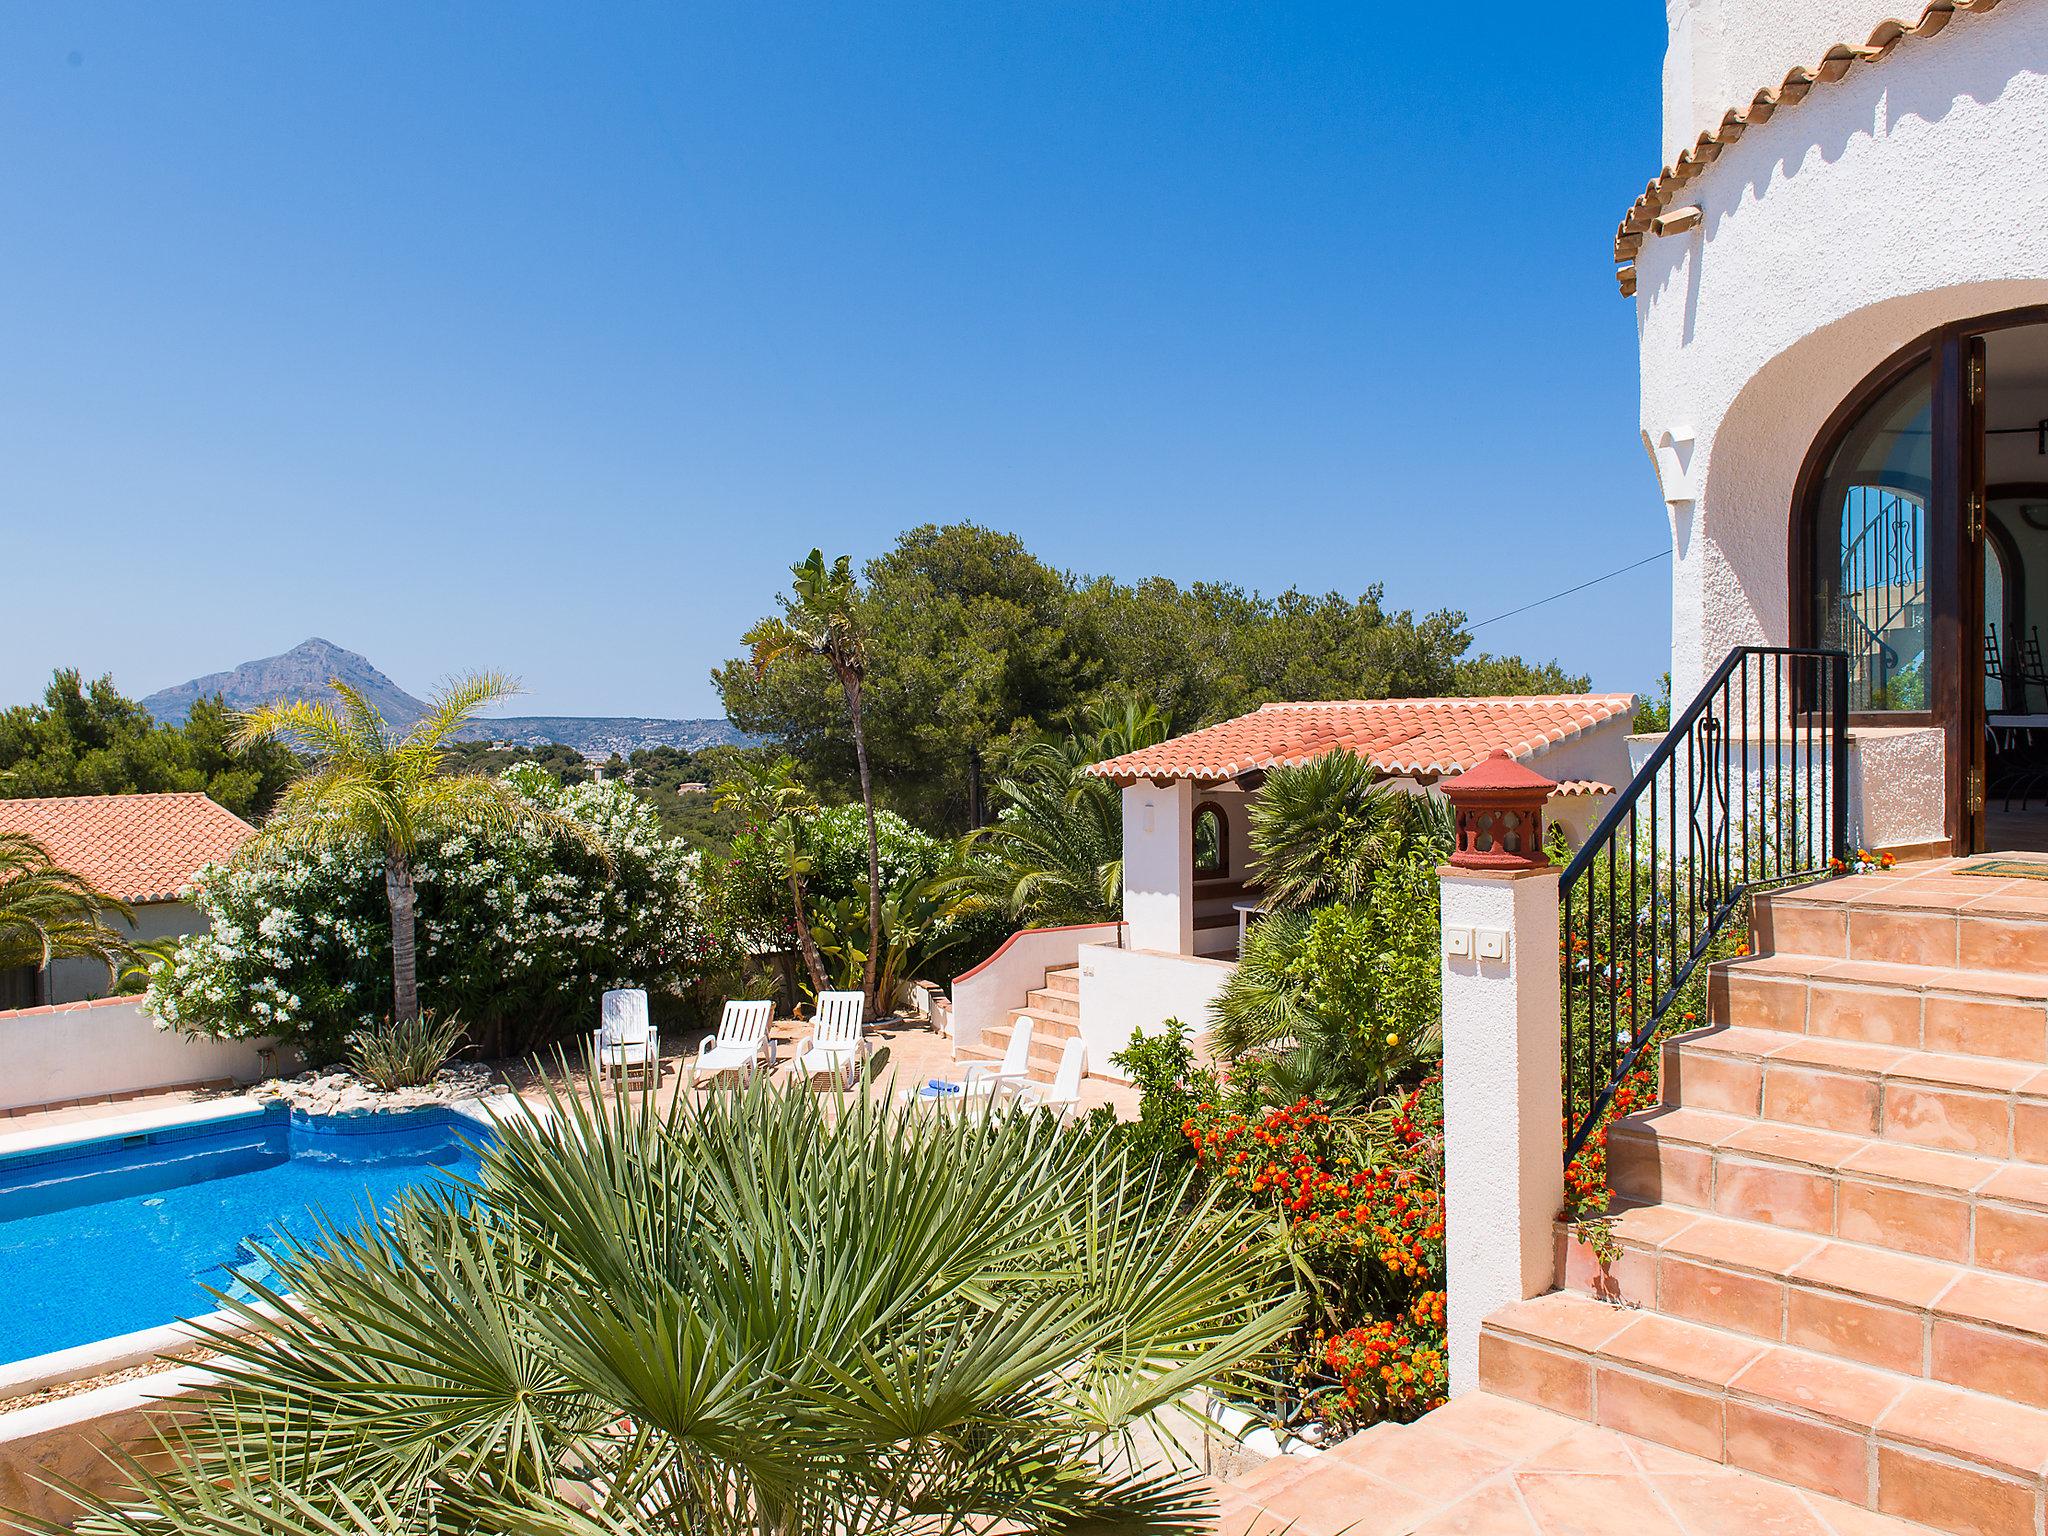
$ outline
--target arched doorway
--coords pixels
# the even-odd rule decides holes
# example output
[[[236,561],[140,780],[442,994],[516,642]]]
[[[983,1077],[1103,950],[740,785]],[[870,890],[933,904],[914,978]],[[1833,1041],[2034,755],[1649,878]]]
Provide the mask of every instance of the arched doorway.
[[[1808,456],[1794,500],[1791,555],[1792,643],[1838,647],[1848,653],[1853,726],[1934,726],[1944,732],[1946,772],[1944,824],[1953,849],[2048,849],[2048,664],[2042,661],[2040,633],[2048,627],[2048,309],[1989,316],[1945,327],[1904,349],[1868,377],[1832,416]]]

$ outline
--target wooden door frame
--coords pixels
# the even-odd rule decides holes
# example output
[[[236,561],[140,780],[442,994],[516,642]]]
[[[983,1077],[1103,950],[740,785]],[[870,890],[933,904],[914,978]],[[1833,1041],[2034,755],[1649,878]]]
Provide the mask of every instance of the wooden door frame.
[[[1808,450],[1793,489],[1787,550],[1789,640],[1795,646],[1816,644],[1813,622],[1814,529],[1828,466],[1846,433],[1880,395],[1922,368],[1931,372],[1932,485],[1927,507],[1929,710],[1857,714],[1851,726],[1936,725],[1945,733],[1943,833],[1955,853],[1975,852],[1983,830],[1984,725],[1982,631],[1966,627],[1982,608],[1982,535],[1970,540],[1969,499],[1984,494],[1983,399],[1972,399],[1969,372],[1972,345],[1994,331],[2048,323],[2048,304],[1972,316],[1932,329],[1888,356],[1830,413]]]

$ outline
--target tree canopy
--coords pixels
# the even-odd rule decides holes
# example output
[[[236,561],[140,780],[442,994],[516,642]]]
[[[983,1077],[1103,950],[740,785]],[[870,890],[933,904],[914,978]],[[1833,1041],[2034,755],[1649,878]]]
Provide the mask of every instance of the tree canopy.
[[[1183,732],[1279,700],[1584,691],[1589,681],[1550,664],[1476,653],[1462,613],[1390,610],[1378,585],[1355,597],[1290,590],[1272,598],[1224,581],[1183,586],[1160,576],[1131,584],[1056,570],[1034,556],[1016,536],[959,522],[913,528],[863,569],[860,621],[867,654],[863,683],[869,754],[883,803],[927,825],[960,829],[979,820],[984,787],[1009,769],[1015,753],[1058,723],[1081,700],[1108,690],[1134,690]],[[729,717],[744,730],[777,738],[826,794],[852,794],[857,776],[845,712],[823,661],[794,657],[757,670],[750,657],[735,657],[713,672]]]
[[[141,705],[121,694],[109,676],[85,684],[76,668],[56,671],[40,703],[0,710],[0,797],[36,797],[143,792],[203,792],[231,811],[252,821],[266,814],[298,768],[290,749],[270,741],[239,749],[232,743],[233,719],[219,696],[196,701],[184,725],[159,724]]]

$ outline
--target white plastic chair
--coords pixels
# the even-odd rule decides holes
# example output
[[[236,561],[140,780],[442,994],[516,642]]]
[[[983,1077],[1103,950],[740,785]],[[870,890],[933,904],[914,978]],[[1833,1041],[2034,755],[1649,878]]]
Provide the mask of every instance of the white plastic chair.
[[[773,1010],[772,1000],[729,1000],[725,1003],[717,1033],[703,1037],[693,1069],[698,1076],[730,1070],[749,1077],[761,1062],[767,1049],[767,1034]]]
[[[650,1023],[646,991],[639,989],[612,989],[602,994],[600,1027],[593,1034],[593,1055],[600,1077],[616,1069],[624,1077],[637,1070],[659,1072],[658,1032]]]
[[[852,1068],[864,1050],[863,1033],[866,1008],[864,994],[859,991],[829,991],[819,994],[812,1032],[798,1044],[795,1070],[797,1077],[806,1081],[819,1074],[833,1073],[841,1086],[848,1084]]]
[[[929,1084],[905,1091],[905,1099],[941,1107],[965,1108],[971,1104],[985,1109],[999,1097],[1016,1093],[1029,1083],[1029,1064],[1033,1022],[1028,1016],[1017,1020],[1000,1066],[978,1061],[970,1063],[963,1078],[944,1089]]]
[[[1048,1087],[1034,1082],[1018,1091],[1014,1102],[1021,1113],[1044,1108],[1054,1110],[1062,1123],[1078,1107],[1082,1080],[1086,1064],[1086,1043],[1081,1037],[1072,1037],[1065,1042],[1053,1083]]]

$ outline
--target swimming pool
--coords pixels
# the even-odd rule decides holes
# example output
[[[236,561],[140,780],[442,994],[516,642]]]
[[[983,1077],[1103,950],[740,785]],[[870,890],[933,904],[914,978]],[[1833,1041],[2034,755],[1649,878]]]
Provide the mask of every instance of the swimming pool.
[[[475,1146],[491,1139],[486,1122],[446,1107],[346,1116],[310,1116],[273,1104],[220,1118],[97,1137],[0,1156],[0,1362],[19,1361],[212,1312],[219,1304],[206,1288],[249,1297],[246,1281],[268,1277],[253,1245],[268,1244],[280,1230],[308,1237],[316,1232],[315,1212],[343,1226],[386,1207],[405,1189],[477,1173]]]

